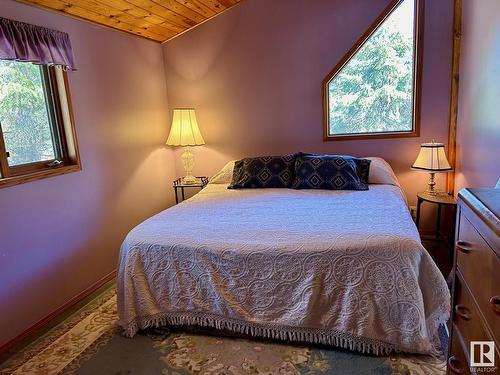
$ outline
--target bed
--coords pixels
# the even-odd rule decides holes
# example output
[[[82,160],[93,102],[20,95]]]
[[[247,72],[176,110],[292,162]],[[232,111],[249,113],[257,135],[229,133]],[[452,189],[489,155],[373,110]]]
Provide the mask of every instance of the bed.
[[[449,318],[450,296],[446,283],[436,265],[422,245],[416,228],[410,216],[404,196],[390,167],[382,159],[372,162],[369,191],[342,191],[275,189],[255,189],[233,190],[227,189],[231,173],[227,166],[197,195],[148,219],[130,232],[121,247],[117,285],[119,322],[127,336],[132,337],[141,329],[162,325],[203,326],[259,337],[331,345],[366,353],[385,355],[391,352],[434,353],[439,346],[438,327]]]

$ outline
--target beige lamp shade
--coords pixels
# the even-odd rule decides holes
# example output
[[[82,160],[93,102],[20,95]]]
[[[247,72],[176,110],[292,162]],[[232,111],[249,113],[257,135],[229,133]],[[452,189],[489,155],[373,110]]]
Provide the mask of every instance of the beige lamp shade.
[[[195,110],[190,108],[185,109],[173,109],[173,119],[169,135],[165,144],[172,146],[189,146],[204,145],[205,143],[198,126]]]
[[[417,169],[433,172],[443,172],[451,170],[452,168],[449,163],[445,154],[444,145],[441,143],[427,143],[421,144],[421,148],[416,160],[415,161],[412,166],[412,168]]]

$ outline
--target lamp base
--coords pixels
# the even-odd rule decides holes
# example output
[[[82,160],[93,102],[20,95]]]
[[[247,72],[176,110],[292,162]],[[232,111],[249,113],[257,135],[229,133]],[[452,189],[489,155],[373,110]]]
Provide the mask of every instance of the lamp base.
[[[187,146],[183,148],[183,152],[181,156],[182,161],[184,169],[185,169],[185,177],[182,178],[182,182],[185,184],[196,184],[197,180],[195,176],[193,176],[192,172],[194,165],[194,155],[191,150],[191,147]]]
[[[441,197],[451,196],[451,194],[447,193],[448,192],[435,190],[431,192],[430,193],[427,189],[424,193],[426,195],[430,197],[438,198]]]
[[[435,173],[433,172],[429,172],[430,176],[428,184],[428,188],[426,191],[426,193],[430,195],[434,195],[438,192],[434,190],[435,183],[436,184],[434,179],[435,175]]]
[[[198,180],[195,176],[191,175],[187,175],[189,176],[184,176],[182,179],[182,183],[188,185],[196,184],[198,181]]]
[[[435,190],[434,188],[436,184],[434,179],[435,175],[435,173],[434,172],[430,172],[430,176],[428,184],[428,188],[425,192],[427,195],[436,197],[440,196],[444,196],[449,195],[447,192],[443,191]]]

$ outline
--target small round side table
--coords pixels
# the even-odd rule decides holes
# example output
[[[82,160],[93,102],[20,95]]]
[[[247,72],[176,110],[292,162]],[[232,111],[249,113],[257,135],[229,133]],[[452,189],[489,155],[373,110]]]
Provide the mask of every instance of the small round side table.
[[[416,220],[417,229],[419,228],[420,216],[420,211],[421,205],[424,201],[438,205],[437,211],[436,230],[436,238],[439,239],[440,237],[441,211],[441,206],[452,206],[454,209],[454,219],[456,215],[457,205],[457,201],[453,196],[446,193],[436,193],[432,194],[427,192],[422,192],[417,194]],[[453,232],[454,230],[454,224],[453,226]]]

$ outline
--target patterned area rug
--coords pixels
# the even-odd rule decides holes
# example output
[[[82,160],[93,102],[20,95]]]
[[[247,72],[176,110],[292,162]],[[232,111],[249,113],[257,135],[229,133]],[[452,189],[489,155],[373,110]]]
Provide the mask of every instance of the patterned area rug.
[[[145,374],[178,375],[194,374],[213,375],[269,375],[273,374],[288,375],[338,374],[343,375],[366,375],[370,374],[385,375],[418,375],[445,374],[445,365],[443,361],[423,356],[394,355],[389,357],[379,357],[359,354],[347,351],[321,347],[289,345],[268,341],[260,341],[226,336],[222,337],[161,329],[139,334],[132,340],[121,336],[117,327],[116,296],[114,289],[110,289],[18,354],[0,366],[0,374],[32,375],[65,374],[107,374],[122,375]]]

